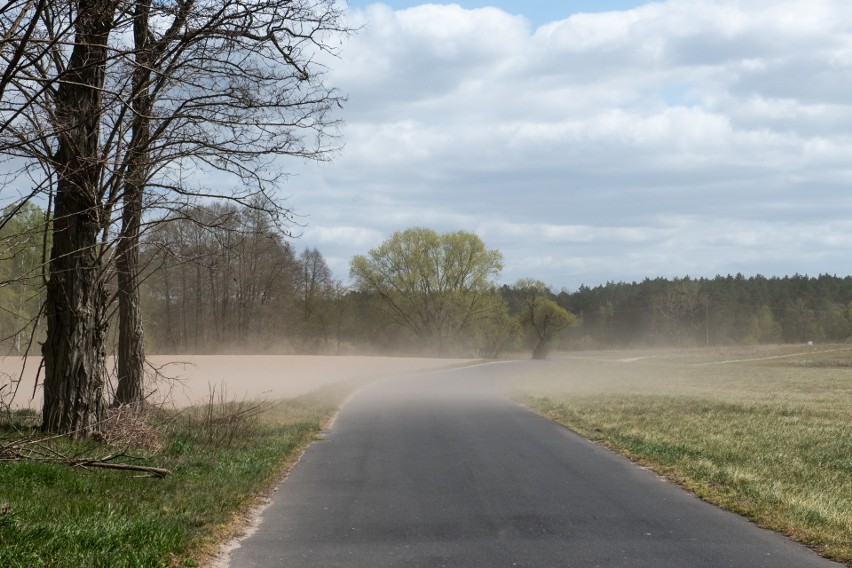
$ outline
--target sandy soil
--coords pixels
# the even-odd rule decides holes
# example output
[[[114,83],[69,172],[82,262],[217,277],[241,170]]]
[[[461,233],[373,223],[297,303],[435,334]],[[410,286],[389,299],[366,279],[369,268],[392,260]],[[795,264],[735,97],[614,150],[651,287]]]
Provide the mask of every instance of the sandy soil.
[[[274,399],[295,397],[329,384],[345,381],[379,379],[390,375],[435,369],[452,365],[464,364],[465,360],[452,359],[340,356],[240,356],[224,355],[202,356],[189,355],[185,356],[154,356],[149,359],[149,371],[157,370],[162,376],[150,382],[152,400],[159,403],[164,402],[179,407],[206,401],[214,388],[217,400],[223,389],[226,400],[259,399]],[[33,399],[35,374],[39,364],[39,358],[28,359],[24,375],[15,398],[11,401],[9,394],[21,371],[22,359],[15,357],[0,358],[0,401],[11,404],[13,408],[28,407],[39,408],[42,400],[41,390],[37,388]]]

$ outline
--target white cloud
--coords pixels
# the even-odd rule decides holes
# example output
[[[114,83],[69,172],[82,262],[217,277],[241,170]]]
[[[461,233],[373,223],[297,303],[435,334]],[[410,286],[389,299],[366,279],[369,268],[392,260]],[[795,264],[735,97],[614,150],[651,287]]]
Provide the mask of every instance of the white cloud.
[[[304,234],[341,258],[362,253],[393,231],[413,225],[476,230],[506,254],[509,279],[528,275],[566,286],[660,274],[841,272],[852,228],[842,222],[850,205],[852,126],[852,4],[844,0],[668,0],[617,13],[580,14],[533,29],[526,20],[494,9],[466,10],[454,5],[426,5],[396,12],[379,3],[352,14],[352,24],[365,26],[349,43],[331,77],[351,98],[344,112],[347,149],[332,166],[306,170],[293,185],[293,200],[321,230]],[[335,227],[360,233],[331,238]]]
[[[335,246],[371,247],[376,245],[383,240],[383,236],[380,232],[370,229],[347,226],[328,227],[316,226],[309,226],[304,232],[305,239],[320,245]]]
[[[650,242],[671,234],[669,230],[658,227],[600,227],[585,225],[566,225],[513,223],[505,222],[487,222],[480,225],[476,232],[486,239],[516,240],[522,242],[527,242],[569,245],[581,243],[600,243],[605,242],[617,244]]]

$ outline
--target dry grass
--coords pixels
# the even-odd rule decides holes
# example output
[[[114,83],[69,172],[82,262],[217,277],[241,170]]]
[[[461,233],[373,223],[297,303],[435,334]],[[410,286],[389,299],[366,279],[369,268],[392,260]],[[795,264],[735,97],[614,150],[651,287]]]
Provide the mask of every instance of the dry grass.
[[[121,407],[108,409],[103,429],[103,439],[106,444],[115,447],[126,447],[151,453],[158,452],[162,447],[162,437],[159,429],[156,424],[158,418],[163,416],[162,410],[154,408],[147,408],[141,412],[136,412],[128,408]]]
[[[780,346],[776,347],[711,349],[677,351],[594,353],[548,361],[514,385],[514,395],[538,411],[672,478],[705,499],[754,518],[760,524],[791,535],[829,557],[852,564],[852,348],[845,346]]]

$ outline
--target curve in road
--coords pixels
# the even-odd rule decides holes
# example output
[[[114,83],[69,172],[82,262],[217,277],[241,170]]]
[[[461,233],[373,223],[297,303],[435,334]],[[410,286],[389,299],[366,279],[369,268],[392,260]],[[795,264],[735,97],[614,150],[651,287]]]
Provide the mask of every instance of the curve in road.
[[[396,567],[543,567],[836,568],[840,566],[777,534],[759,528],[739,516],[719,510],[606,449],[524,409],[500,395],[500,381],[537,363],[517,362],[463,368],[384,381],[363,389],[346,404],[325,437],[310,447],[265,512],[259,529],[231,554],[231,567],[367,568]]]

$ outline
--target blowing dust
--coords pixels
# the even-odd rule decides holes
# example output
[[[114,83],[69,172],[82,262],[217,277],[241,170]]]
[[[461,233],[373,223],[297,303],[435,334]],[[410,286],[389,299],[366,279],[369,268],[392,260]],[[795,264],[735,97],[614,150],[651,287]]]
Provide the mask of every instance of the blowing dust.
[[[266,355],[158,355],[149,357],[146,369],[148,398],[149,402],[160,405],[183,407],[207,402],[212,395],[218,400],[245,400],[294,398],[330,384],[353,381],[366,382],[394,375],[437,369],[465,362],[458,359],[403,357]],[[27,358],[26,365],[21,357],[2,357],[0,361],[0,402],[14,409],[27,407],[37,409],[41,407],[42,399],[41,385],[35,382],[41,359],[34,357]],[[108,359],[107,365],[110,370],[113,366],[113,359]]]

